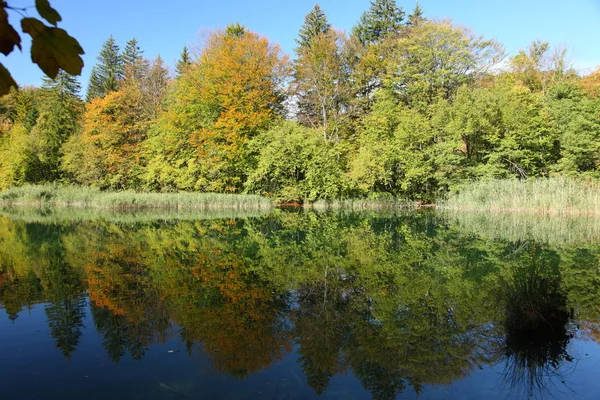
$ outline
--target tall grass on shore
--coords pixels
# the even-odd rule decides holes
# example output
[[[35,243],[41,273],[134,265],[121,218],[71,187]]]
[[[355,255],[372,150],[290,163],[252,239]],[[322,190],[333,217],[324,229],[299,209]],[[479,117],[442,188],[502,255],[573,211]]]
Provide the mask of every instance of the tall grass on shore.
[[[441,208],[449,210],[497,212],[537,213],[546,214],[600,214],[600,183],[595,181],[582,181],[565,178],[549,178],[547,179],[532,179],[524,181],[514,180],[496,180],[475,182],[465,186],[458,192],[450,195],[448,199],[440,204]]]
[[[31,185],[11,188],[0,192],[0,206],[38,206],[52,207],[57,206],[98,208],[102,209],[127,210],[161,209],[182,210],[264,210],[271,209],[273,204],[270,200],[262,196],[252,195],[178,192],[180,193],[141,193],[130,191],[103,191],[93,188],[74,186],[54,185]]]

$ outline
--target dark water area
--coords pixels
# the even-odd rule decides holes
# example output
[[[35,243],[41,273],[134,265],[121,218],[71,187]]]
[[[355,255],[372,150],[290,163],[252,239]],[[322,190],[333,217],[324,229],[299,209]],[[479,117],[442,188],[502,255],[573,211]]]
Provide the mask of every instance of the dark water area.
[[[477,229],[432,212],[405,214],[292,212],[277,210],[264,216],[206,219],[115,218],[81,219],[0,216],[0,399],[483,399],[600,399],[600,241],[563,239],[557,234],[550,240],[487,227]]]

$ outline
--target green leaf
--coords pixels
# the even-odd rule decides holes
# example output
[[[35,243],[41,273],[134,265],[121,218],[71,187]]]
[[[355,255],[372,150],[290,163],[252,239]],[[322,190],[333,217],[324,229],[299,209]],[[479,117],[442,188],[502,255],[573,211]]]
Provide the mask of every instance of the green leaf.
[[[6,55],[10,54],[13,50],[16,45],[21,50],[21,44],[20,46],[21,39],[19,35],[15,29],[10,24],[8,20],[8,15],[5,9],[1,7],[0,12],[0,52]]]
[[[11,87],[17,88],[17,84],[16,83],[12,77],[9,71],[0,63],[0,96],[9,93]]]
[[[62,20],[62,19],[59,13],[53,8],[51,6],[48,0],[36,0],[35,3],[36,8],[41,17],[43,18],[51,24],[55,26],[58,24],[56,23]]]
[[[80,55],[85,53],[79,43],[64,30],[59,28],[47,27],[40,21],[34,18],[24,18],[21,22],[22,28],[24,32],[29,34],[32,38],[31,57],[33,62],[37,64],[48,77],[54,79],[61,69],[72,75],[80,75],[83,67],[83,61]]]

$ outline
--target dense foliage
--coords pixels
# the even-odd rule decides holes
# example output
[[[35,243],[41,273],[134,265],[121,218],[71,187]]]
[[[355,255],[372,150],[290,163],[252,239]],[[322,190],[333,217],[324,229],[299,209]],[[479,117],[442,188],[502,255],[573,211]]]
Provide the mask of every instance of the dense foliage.
[[[570,67],[565,49],[552,49],[547,42],[537,41],[512,57],[506,58],[501,45],[445,20],[426,19],[419,5],[409,14],[391,0],[373,0],[350,34],[334,30],[318,4],[308,13],[298,35],[295,58],[290,61],[274,43],[236,23],[210,34],[193,55],[184,47],[172,78],[160,58],[149,63],[136,39],[131,39],[121,51],[114,38],[107,39],[91,74],[85,104],[78,100],[78,87],[63,83],[73,78],[63,72],[43,89],[21,88],[0,99],[0,189],[27,183],[62,181],[109,189],[129,189],[155,191],[201,191],[263,194],[282,202],[355,197],[398,197],[430,202],[472,180],[558,176],[599,178],[600,174],[600,73],[583,74]]]

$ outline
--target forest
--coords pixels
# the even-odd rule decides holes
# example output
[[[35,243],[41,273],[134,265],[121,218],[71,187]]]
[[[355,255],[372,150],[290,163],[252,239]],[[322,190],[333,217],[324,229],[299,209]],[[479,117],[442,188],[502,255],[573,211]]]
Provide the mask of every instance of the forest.
[[[237,23],[209,33],[193,46],[185,47],[172,71],[161,58],[146,60],[141,44],[133,37],[121,48],[114,37],[106,38],[84,94],[78,78],[62,70],[55,79],[45,78],[41,87],[21,87],[0,98],[0,188],[55,182],[115,191],[166,192],[182,191],[259,194],[280,202],[302,202],[346,198],[399,198],[430,203],[472,182],[499,179],[522,179],[557,176],[589,180],[600,177],[600,68],[591,73],[575,70],[567,49],[538,40],[513,55],[507,55],[501,43],[446,20],[428,18],[418,4],[412,11],[403,9],[393,0],[373,0],[350,32],[337,31],[328,21],[327,14],[317,5],[307,14],[297,36],[294,55],[286,56],[277,44]]]

